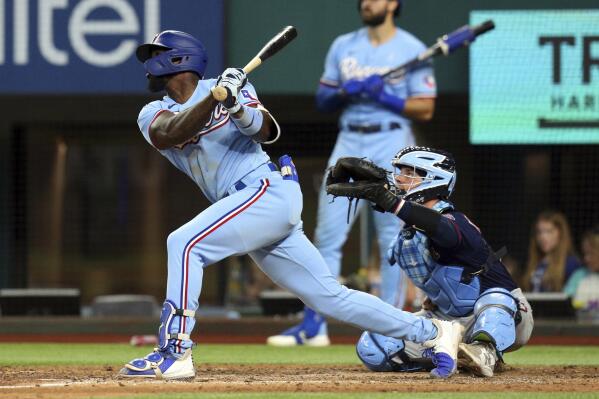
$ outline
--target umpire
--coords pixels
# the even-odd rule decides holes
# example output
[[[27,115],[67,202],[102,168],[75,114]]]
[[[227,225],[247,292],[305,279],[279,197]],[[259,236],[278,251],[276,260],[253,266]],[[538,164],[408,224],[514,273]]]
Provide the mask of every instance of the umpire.
[[[316,96],[317,108],[324,112],[342,111],[339,123],[340,131],[333,151],[328,161],[328,167],[334,165],[339,158],[350,156],[370,159],[380,166],[385,165],[400,149],[415,144],[411,128],[411,121],[429,121],[433,116],[436,92],[436,86],[432,68],[428,67],[410,72],[403,79],[387,81],[382,78],[383,73],[412,59],[425,49],[424,44],[411,34],[395,25],[394,19],[400,14],[401,0],[360,0],[358,7],[364,27],[336,38],[328,52],[323,73]],[[348,214],[345,201],[330,202],[322,186],[320,193],[315,243],[334,276],[340,276],[342,249],[357,213],[352,214],[348,223],[344,222]],[[375,213],[374,218],[380,252],[381,266],[381,299],[396,306],[402,306],[405,295],[400,289],[401,275],[399,268],[390,266],[385,253],[388,246],[401,226],[401,221],[392,215]],[[268,339],[269,344],[279,346],[307,345],[324,346],[330,344],[324,319],[307,307],[301,324]]]

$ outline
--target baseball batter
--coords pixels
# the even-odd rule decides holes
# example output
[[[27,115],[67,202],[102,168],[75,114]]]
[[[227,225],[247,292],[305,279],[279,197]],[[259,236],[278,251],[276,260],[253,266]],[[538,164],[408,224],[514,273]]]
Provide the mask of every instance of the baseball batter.
[[[155,351],[141,359],[132,360],[119,372],[122,377],[176,379],[193,377],[195,373],[191,355],[193,342],[190,337],[195,321],[204,268],[229,256],[247,253],[273,281],[296,295],[306,304],[320,313],[387,336],[418,342],[431,349],[438,366],[431,371],[431,376],[444,378],[453,375],[457,362],[457,347],[463,328],[457,323],[427,319],[404,312],[371,295],[349,289],[339,284],[316,249],[303,233],[301,220],[302,196],[295,167],[287,155],[279,160],[280,168],[271,161],[260,145],[275,142],[280,132],[275,120],[261,104],[254,89],[241,69],[228,68],[216,79],[203,79],[208,58],[203,44],[189,34],[176,31],[165,31],[156,36],[152,42],[138,47],[137,56],[144,65],[151,91],[166,91],[166,96],[145,106],[139,114],[138,123],[145,140],[198,185],[212,205],[167,237],[168,273],[166,298],[161,313],[159,331],[159,344]],[[210,93],[215,86],[226,88],[228,94],[221,104]]]
[[[403,80],[387,82],[380,75],[414,58],[426,48],[422,42],[409,33],[395,25],[394,19],[399,13],[402,0],[362,0],[357,4],[365,27],[337,38],[330,47],[316,98],[318,108],[326,113],[343,109],[339,122],[340,130],[336,144],[328,162],[330,168],[340,157],[351,156],[368,158],[380,166],[384,165],[402,148],[414,144],[410,120],[427,121],[433,116],[436,87],[432,68],[428,67],[412,71]],[[348,214],[346,201],[331,201],[322,186],[319,200],[318,217],[315,235],[315,244],[334,276],[339,277],[341,266],[342,248],[358,212],[351,212],[349,223],[344,223]],[[381,298],[391,304],[402,307],[405,294],[400,288],[401,270],[390,266],[385,255],[389,243],[402,225],[399,219],[385,214],[375,213],[374,218],[381,258]],[[310,309],[306,309],[302,323],[278,335],[269,337],[267,343],[277,346],[290,346],[297,345],[324,346],[329,344],[325,320]]]
[[[376,204],[377,209],[402,219],[406,224],[394,240],[388,256],[392,264],[397,264],[428,297],[420,314],[426,317],[444,320],[454,320],[462,324],[466,331],[459,349],[460,364],[480,376],[491,377],[503,352],[515,350],[528,343],[533,327],[533,319],[530,305],[500,260],[501,253],[495,253],[483,237],[479,228],[464,214],[458,211],[448,199],[454,188],[457,177],[454,158],[448,152],[422,147],[406,147],[391,160],[396,172],[391,183],[387,178],[387,172],[370,162],[355,158],[340,159],[327,179],[327,190],[330,194],[366,199]],[[430,355],[427,349],[417,343],[386,337],[370,332],[364,332],[358,342],[357,353],[367,367],[375,371],[414,371],[434,366],[427,360]]]

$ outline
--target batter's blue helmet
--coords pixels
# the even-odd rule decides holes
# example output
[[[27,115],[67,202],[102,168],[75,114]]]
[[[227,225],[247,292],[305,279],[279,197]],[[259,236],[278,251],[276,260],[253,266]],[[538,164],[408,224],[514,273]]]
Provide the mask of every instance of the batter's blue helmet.
[[[139,61],[142,62],[147,73],[154,76],[161,76],[188,71],[197,73],[202,79],[208,62],[207,52],[202,42],[191,35],[187,33],[173,30],[168,30],[162,32],[155,36],[151,43],[142,44],[137,48],[136,55]],[[156,56],[152,57],[152,51],[160,49],[165,51]]]

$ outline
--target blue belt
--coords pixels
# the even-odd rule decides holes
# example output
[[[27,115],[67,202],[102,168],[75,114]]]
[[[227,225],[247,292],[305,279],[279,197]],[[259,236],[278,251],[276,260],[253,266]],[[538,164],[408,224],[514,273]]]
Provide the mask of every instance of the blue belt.
[[[232,185],[236,192],[240,191],[246,188],[248,186],[243,181],[245,177],[241,179]],[[278,171],[278,167],[274,163],[269,161],[267,165],[271,171]],[[222,197],[224,198],[230,195],[227,193]],[[257,170],[260,166],[256,168]]]

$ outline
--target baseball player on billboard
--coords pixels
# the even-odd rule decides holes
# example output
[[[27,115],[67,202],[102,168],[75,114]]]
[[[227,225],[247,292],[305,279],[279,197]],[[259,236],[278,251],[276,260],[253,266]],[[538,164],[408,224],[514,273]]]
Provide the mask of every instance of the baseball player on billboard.
[[[466,330],[458,354],[459,364],[479,376],[491,377],[504,352],[516,350],[528,342],[533,328],[533,319],[530,305],[501,261],[501,251],[495,253],[483,237],[479,228],[464,214],[456,210],[449,198],[454,189],[457,173],[453,156],[444,151],[423,147],[407,147],[394,156],[391,163],[396,172],[391,174],[369,161],[349,157],[340,159],[330,171],[327,180],[327,192],[335,196],[346,196],[355,200],[364,199],[375,204],[375,209],[403,220],[404,227],[397,231],[388,254],[390,263],[403,270],[413,283],[427,295],[423,308],[418,314],[431,319],[458,321]],[[428,349],[417,343],[387,337],[368,331],[363,333],[357,345],[358,356],[369,369],[376,371],[415,371],[433,367]]]
[[[431,119],[434,111],[436,88],[433,71],[430,66],[411,71],[403,79],[385,81],[381,75],[419,55],[427,47],[411,34],[395,25],[394,20],[400,13],[401,0],[359,0],[358,8],[365,27],[336,38],[326,56],[325,67],[316,96],[316,102],[319,109],[325,112],[343,111],[338,124],[340,129],[336,143],[328,162],[329,168],[341,157],[351,156],[368,158],[381,167],[402,148],[415,143],[411,128],[411,120],[426,121]],[[315,244],[334,276],[338,277],[341,269],[342,249],[358,212],[351,212],[349,223],[343,223],[347,216],[347,210],[344,204],[329,201],[322,186],[319,199]],[[385,255],[388,244],[401,226],[401,220],[386,214],[375,213],[373,217],[378,239],[381,263],[381,299],[395,306],[403,307],[405,292],[401,288],[401,270],[390,266]],[[309,308],[305,308],[303,321],[298,325],[267,339],[268,344],[278,346],[308,345],[313,346],[325,346],[329,344],[326,322],[323,317]]]
[[[197,184],[212,205],[169,235],[167,241],[168,263],[167,291],[160,318],[158,347],[146,357],[130,361],[119,373],[122,377],[175,379],[192,378],[195,374],[192,358],[192,331],[202,285],[203,268],[232,255],[249,254],[256,263],[274,282],[298,296],[304,303],[322,314],[386,336],[417,342],[431,349],[431,355],[437,366],[430,372],[433,377],[447,378],[455,372],[457,364],[457,347],[463,328],[457,323],[414,316],[391,305],[374,296],[343,287],[332,274],[319,252],[303,233],[301,217],[302,195],[295,167],[289,156],[280,157],[280,168],[272,162],[261,145],[274,142],[281,132],[273,116],[265,109],[243,70],[229,67],[216,79],[203,79],[208,57],[203,44],[189,34],[176,31],[164,31],[156,36],[152,42],[138,46],[137,57],[145,65],[150,91],[166,91],[166,96],[143,107],[138,118],[139,129],[146,141]],[[226,89],[227,96],[221,103],[215,100],[213,94],[217,86]]]

